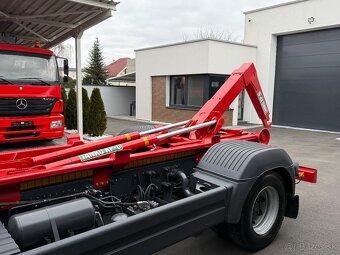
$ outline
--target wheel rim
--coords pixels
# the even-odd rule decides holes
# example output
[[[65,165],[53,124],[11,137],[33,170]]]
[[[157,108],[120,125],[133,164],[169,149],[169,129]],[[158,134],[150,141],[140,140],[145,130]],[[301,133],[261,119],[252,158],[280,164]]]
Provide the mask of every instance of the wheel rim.
[[[259,235],[263,235],[267,233],[272,227],[276,221],[279,209],[279,195],[276,189],[270,186],[268,186],[261,190],[254,201],[252,208],[252,226],[254,231]]]

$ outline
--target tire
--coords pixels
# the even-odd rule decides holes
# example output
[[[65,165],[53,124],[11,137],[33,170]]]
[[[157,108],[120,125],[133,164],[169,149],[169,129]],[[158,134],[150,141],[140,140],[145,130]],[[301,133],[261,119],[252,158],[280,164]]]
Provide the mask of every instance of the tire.
[[[270,244],[275,238],[281,226],[284,216],[286,208],[286,193],[284,181],[279,174],[272,172],[261,177],[253,186],[244,204],[240,221],[236,224],[220,224],[213,229],[223,237],[227,237],[240,246],[252,252],[255,252],[264,248]]]
[[[156,128],[152,125],[146,125],[142,126],[133,126],[125,129],[120,132],[119,135],[128,134],[128,133],[137,132],[141,132],[150,130]]]

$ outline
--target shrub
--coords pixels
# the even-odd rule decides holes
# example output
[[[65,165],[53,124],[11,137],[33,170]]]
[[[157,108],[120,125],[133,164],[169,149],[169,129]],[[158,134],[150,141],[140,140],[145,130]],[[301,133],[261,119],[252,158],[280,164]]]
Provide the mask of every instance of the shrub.
[[[65,116],[65,124],[68,129],[77,129],[77,101],[76,92],[72,87],[69,92],[67,101],[66,102],[66,107],[64,112]]]
[[[101,97],[101,94],[99,88],[94,88],[91,95],[90,101],[89,120],[88,125],[89,123],[89,134],[93,136],[98,136],[103,135],[103,134],[106,129],[107,125],[106,114],[103,101]]]
[[[64,103],[64,107],[63,112],[64,113],[66,106],[67,99],[67,95],[66,91],[64,87],[62,87],[62,99]]]
[[[68,81],[62,85],[66,88],[75,88],[76,86],[76,80],[70,77],[68,77]]]
[[[89,133],[89,115],[90,105],[90,101],[87,90],[84,88],[82,88],[82,95],[83,113],[83,125],[84,133]]]

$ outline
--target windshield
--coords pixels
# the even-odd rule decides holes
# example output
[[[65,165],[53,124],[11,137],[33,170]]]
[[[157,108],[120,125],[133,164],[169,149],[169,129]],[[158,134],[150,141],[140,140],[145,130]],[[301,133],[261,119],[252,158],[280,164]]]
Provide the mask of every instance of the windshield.
[[[0,84],[6,83],[9,84],[19,83],[20,84],[54,85],[59,83],[59,79],[56,59],[55,56],[31,53],[8,51],[0,50]]]

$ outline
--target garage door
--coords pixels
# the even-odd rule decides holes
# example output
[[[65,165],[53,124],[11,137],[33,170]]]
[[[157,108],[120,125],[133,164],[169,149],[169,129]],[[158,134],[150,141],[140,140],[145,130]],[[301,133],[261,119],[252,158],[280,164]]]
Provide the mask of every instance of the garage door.
[[[274,95],[273,118],[273,124],[280,125],[307,128],[325,130],[340,131],[340,29],[326,30],[282,36],[278,37],[276,72]]]

